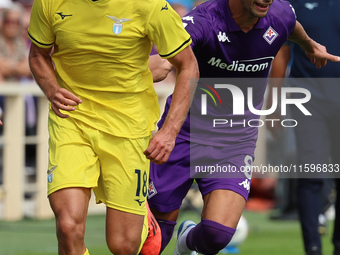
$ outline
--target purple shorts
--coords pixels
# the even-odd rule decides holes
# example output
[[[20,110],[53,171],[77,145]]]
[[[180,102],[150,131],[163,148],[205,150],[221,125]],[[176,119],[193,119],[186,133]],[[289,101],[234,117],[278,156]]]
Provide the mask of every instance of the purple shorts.
[[[245,171],[246,167],[251,165],[253,159],[250,155],[230,153],[231,149],[224,147],[218,147],[194,144],[180,138],[177,138],[175,147],[168,160],[165,164],[159,165],[151,163],[150,172],[150,179],[148,199],[150,207],[162,212],[170,212],[174,210],[179,209],[194,180],[196,180],[203,197],[214,190],[220,189],[231,190],[241,195],[246,201],[249,195],[251,180],[251,172]]]

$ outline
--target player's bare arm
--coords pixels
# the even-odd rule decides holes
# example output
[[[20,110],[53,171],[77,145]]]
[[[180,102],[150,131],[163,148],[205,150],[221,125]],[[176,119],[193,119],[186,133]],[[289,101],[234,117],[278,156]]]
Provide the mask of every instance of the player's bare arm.
[[[188,47],[173,57],[169,59],[170,63],[176,68],[177,72],[176,83],[173,95],[171,106],[168,114],[163,126],[150,141],[149,146],[144,153],[148,159],[157,164],[162,164],[166,162],[175,144],[175,139],[185,119],[189,109],[191,100],[191,94],[195,89],[195,85],[191,84],[190,80],[193,78],[198,78],[199,74],[197,62],[190,46]]]
[[[298,44],[305,50],[306,56],[310,59],[311,63],[315,64],[317,68],[321,68],[321,67],[326,65],[328,59],[329,60],[333,62],[340,62],[340,57],[328,53],[326,47],[316,42],[309,37],[302,26],[299,22],[296,22],[296,26],[292,34],[290,35],[289,40]]]
[[[69,115],[61,113],[60,110],[70,111],[74,111],[76,106],[82,102],[80,98],[76,97],[74,94],[58,85],[53,66],[52,61],[50,54],[52,48],[41,48],[32,43],[30,50],[29,57],[29,63],[31,71],[36,81],[48,99],[51,103],[51,107],[58,117],[65,118],[69,117]]]
[[[283,85],[287,70],[287,67],[291,58],[290,53],[291,50],[289,44],[284,44],[280,49],[273,61],[271,67],[269,77],[272,78],[268,80],[268,87],[271,92],[273,88],[277,88],[279,95],[278,97],[280,98],[280,92]],[[267,130],[272,134],[274,138],[279,139],[280,129],[281,131],[282,127],[276,123],[267,122]],[[268,119],[277,119],[281,120],[282,118],[281,114],[277,108],[274,112],[266,117]],[[269,94],[266,101],[267,109],[272,106],[273,102],[272,101],[273,97]]]
[[[153,78],[153,82],[159,82],[165,79],[169,73],[173,68],[173,67],[169,61],[160,57],[158,54],[156,54],[149,57],[149,68],[152,74]]]

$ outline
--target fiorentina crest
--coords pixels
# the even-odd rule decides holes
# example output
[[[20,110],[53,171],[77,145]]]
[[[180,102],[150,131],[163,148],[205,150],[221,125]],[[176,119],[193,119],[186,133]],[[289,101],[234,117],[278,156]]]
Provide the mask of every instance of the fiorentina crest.
[[[153,182],[152,181],[149,183],[148,194],[148,199],[149,199],[158,193],[157,192],[157,191]]]
[[[264,34],[263,37],[269,44],[272,44],[274,40],[275,40],[278,35],[278,33],[270,26]]]

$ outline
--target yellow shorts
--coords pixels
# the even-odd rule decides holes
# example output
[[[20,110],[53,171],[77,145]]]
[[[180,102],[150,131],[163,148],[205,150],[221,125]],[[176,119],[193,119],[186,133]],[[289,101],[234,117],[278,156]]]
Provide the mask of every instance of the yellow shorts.
[[[50,112],[49,125],[49,132],[50,136],[49,145],[48,195],[63,188],[78,187],[93,188],[96,198],[97,203],[103,203],[112,208],[126,212],[141,215],[146,215],[146,200],[149,178],[149,162],[143,153],[148,145],[150,137],[146,137],[135,139],[131,139],[113,136],[95,129],[83,123],[70,118],[63,119]]]

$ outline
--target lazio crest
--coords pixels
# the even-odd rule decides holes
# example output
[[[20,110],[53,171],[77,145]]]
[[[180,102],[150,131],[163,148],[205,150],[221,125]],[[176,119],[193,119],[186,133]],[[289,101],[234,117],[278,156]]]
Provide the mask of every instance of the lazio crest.
[[[108,16],[107,14],[107,17],[114,21],[113,28],[113,33],[116,35],[118,35],[122,32],[123,24],[121,23],[129,21],[132,19],[127,19],[125,18],[119,19],[113,16]]]

